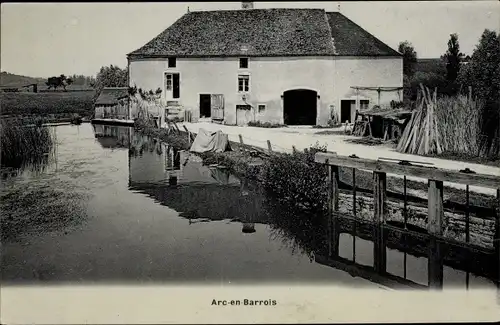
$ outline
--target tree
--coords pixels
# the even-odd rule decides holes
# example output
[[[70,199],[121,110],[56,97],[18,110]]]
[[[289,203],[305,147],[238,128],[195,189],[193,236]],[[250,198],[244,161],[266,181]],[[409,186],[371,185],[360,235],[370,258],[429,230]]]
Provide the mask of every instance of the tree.
[[[62,74],[58,77],[51,77],[47,80],[46,84],[48,87],[48,89],[53,88],[56,90],[59,87],[63,87],[66,92],[66,86],[70,85],[74,82],[73,81],[72,79],[67,77],[63,74]]]
[[[459,81],[464,87],[473,86],[474,94],[483,99],[496,100],[500,100],[500,34],[498,35],[493,31],[486,29],[483,33],[471,57],[470,61],[459,74]]]
[[[442,57],[446,62],[447,76],[447,80],[453,82],[456,80],[460,70],[460,63],[464,57],[463,53],[460,52],[460,48],[458,39],[458,35],[455,33],[450,35],[450,39],[448,42],[448,49],[446,53]]]
[[[484,103],[484,107],[481,113],[482,119],[483,146],[482,150],[491,156],[498,158],[500,147],[500,36],[494,31],[486,29],[483,33],[477,45],[472,54],[470,62],[460,70],[458,80],[464,90],[472,85],[473,96],[479,99]]]
[[[98,96],[104,87],[127,87],[128,72],[127,69],[122,69],[117,66],[111,65],[108,67],[102,67],[96,77],[95,83],[95,87],[97,95]]]
[[[411,77],[413,74],[415,70],[415,65],[417,61],[417,54],[413,46],[410,42],[406,41],[399,43],[398,50],[403,56],[403,71],[405,76]]]

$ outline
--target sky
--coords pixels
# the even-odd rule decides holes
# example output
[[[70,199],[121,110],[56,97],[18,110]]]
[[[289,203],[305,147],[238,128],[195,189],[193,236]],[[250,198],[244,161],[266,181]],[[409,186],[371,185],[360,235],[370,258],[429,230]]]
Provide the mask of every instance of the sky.
[[[212,2],[122,3],[1,3],[1,47],[0,70],[35,77],[46,77],[62,74],[70,75],[74,74],[95,75],[102,66],[117,65],[126,68],[126,54],[140,47],[160,33],[189,10],[193,11],[241,9],[241,2]],[[466,54],[471,54],[485,28],[500,32],[500,1],[464,1],[382,1],[366,2],[362,1],[340,2],[331,1],[317,2],[254,2],[254,8],[321,8],[340,12],[396,50],[400,41],[409,40],[420,58],[438,58],[447,50],[447,42],[451,33],[458,33],[461,50]]]

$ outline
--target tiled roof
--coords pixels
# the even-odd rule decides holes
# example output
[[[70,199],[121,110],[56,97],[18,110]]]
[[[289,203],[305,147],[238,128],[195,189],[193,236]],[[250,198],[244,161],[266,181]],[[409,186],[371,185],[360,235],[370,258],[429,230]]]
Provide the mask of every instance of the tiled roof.
[[[400,54],[339,13],[328,13],[321,9],[251,9],[249,10],[232,10],[191,12],[184,15],[164,31],[142,47],[129,54],[129,58],[140,57],[166,57],[170,56],[183,57],[266,56],[323,56],[346,55],[362,56],[369,55],[384,55],[399,56]]]
[[[107,88],[103,88],[100,94],[95,103],[95,105],[113,105],[117,104],[119,99],[123,98],[128,96],[128,88],[124,87],[105,87]]]
[[[330,55],[333,50],[329,37],[329,29],[322,9],[257,9],[255,10],[235,10],[190,12],[183,16],[163,32],[144,46],[131,54],[174,56],[236,56],[243,55],[242,48],[247,48],[246,55],[251,56],[314,55]]]
[[[346,56],[401,56],[399,53],[381,41],[361,27],[343,15],[337,12],[328,12],[327,15],[332,35],[334,47],[337,55]]]

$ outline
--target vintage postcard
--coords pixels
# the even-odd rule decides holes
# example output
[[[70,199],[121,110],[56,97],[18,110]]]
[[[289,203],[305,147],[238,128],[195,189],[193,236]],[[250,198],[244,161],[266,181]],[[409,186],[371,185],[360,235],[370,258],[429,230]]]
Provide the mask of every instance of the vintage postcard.
[[[1,219],[1,322],[6,324],[271,323],[500,321],[500,3],[496,1],[441,1],[253,2],[1,3],[0,139],[1,143],[0,213]]]

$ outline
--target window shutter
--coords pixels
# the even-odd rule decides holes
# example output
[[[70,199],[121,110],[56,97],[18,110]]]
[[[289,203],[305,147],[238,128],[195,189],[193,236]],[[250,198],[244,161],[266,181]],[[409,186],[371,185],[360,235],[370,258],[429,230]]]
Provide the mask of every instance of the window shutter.
[[[173,98],[180,98],[180,78],[179,74],[173,74]]]

